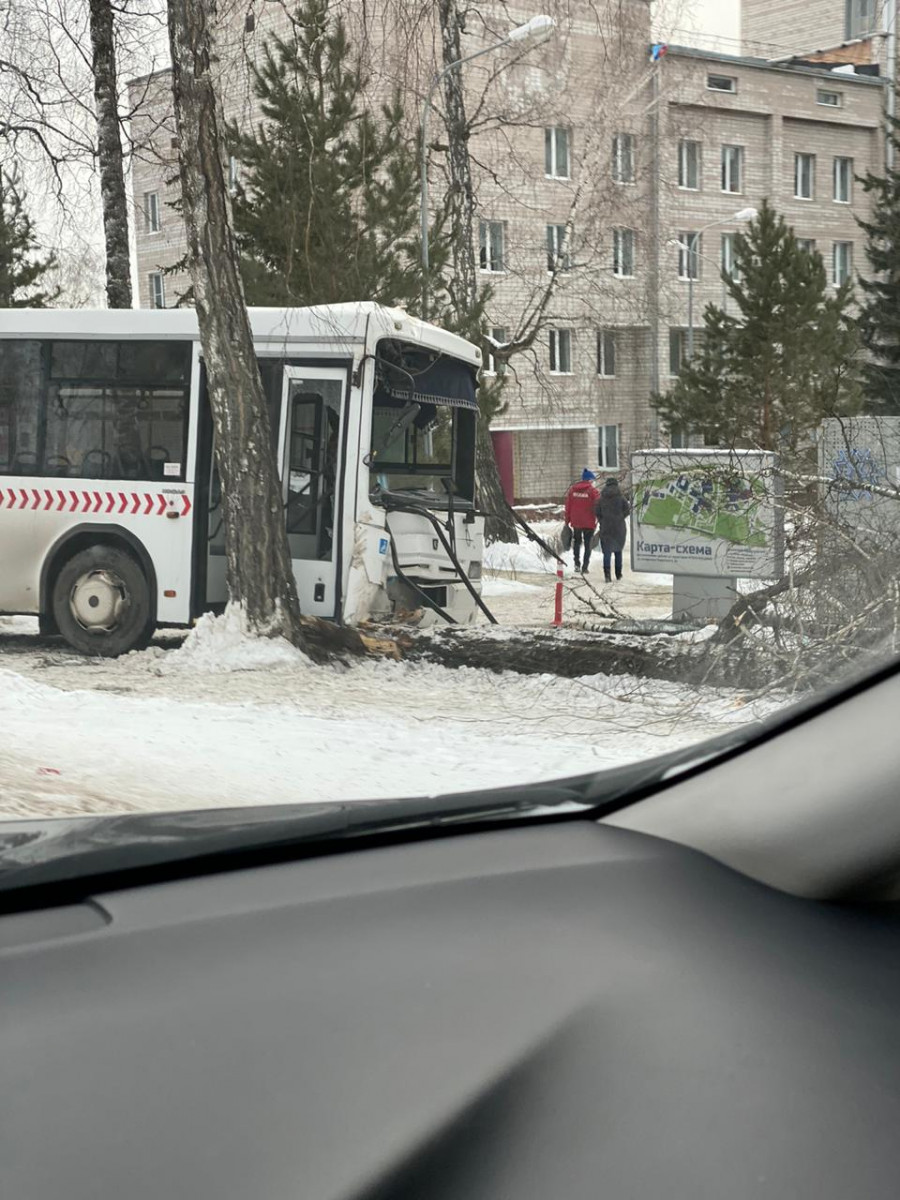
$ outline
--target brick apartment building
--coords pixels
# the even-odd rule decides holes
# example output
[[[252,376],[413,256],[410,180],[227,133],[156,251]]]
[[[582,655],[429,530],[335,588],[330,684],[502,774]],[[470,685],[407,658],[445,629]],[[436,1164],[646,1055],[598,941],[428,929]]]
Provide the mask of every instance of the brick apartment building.
[[[610,473],[626,471],[631,451],[666,441],[648,402],[651,394],[669,384],[685,358],[692,275],[695,329],[707,301],[722,301],[721,267],[729,265],[737,213],[769,199],[821,255],[835,285],[861,265],[863,251],[856,220],[867,203],[853,177],[881,164],[883,88],[879,75],[832,71],[832,65],[768,61],[671,46],[659,65],[649,63],[650,15],[646,0],[611,1],[598,17],[598,4],[568,4],[554,39],[499,73],[490,55],[465,70],[469,107],[480,102],[499,119],[473,139],[479,213],[478,250],[483,277],[494,289],[490,317],[498,341],[514,334],[548,282],[553,257],[562,265],[535,347],[510,363],[505,412],[495,422],[496,438],[512,462],[515,496],[527,500],[557,497],[586,464]],[[133,167],[141,305],[174,304],[187,281],[159,271],[184,256],[184,232],[173,208],[175,153],[167,72],[131,85],[135,139],[151,148]],[[433,30],[416,29],[414,46],[388,37],[379,23],[380,38],[365,30],[374,58],[374,88],[402,80],[408,113],[417,115],[436,60]],[[240,121],[256,119],[246,68],[269,32],[286,32],[284,11],[271,3],[234,27],[224,66],[227,115]],[[512,19],[505,6],[483,5],[496,20],[468,34],[472,46],[502,35]],[[433,194],[438,200],[443,176],[439,152],[433,152],[430,173]],[[680,248],[702,229],[696,259]]]
[[[843,47],[846,61],[885,63],[887,35],[893,20],[895,0],[742,0],[741,33],[744,52],[774,59],[786,54],[799,55],[820,53],[833,54]]]

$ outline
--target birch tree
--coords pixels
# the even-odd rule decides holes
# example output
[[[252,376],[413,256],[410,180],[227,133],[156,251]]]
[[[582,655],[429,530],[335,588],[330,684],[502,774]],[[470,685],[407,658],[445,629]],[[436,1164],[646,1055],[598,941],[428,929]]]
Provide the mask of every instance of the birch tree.
[[[241,608],[246,630],[257,635],[286,637],[316,657],[321,657],[301,622],[267,412],[242,288],[229,193],[225,179],[226,149],[224,120],[216,80],[215,28],[217,16],[217,0],[168,0],[174,110],[178,134],[182,211],[188,242],[188,258],[216,436],[216,460],[222,482],[227,582],[230,601]]]
[[[128,215],[123,151],[120,131],[114,21],[111,0],[89,0],[93,90],[96,106],[98,160],[106,253],[106,291],[109,308],[132,308]]]
[[[482,310],[484,299],[480,298],[475,253],[475,216],[476,206],[469,149],[471,129],[467,119],[462,76],[457,68],[446,73],[443,84],[446,126],[448,137],[447,165],[449,178],[448,209],[450,224],[450,259],[451,273],[446,285],[455,322],[465,333],[474,315]],[[476,474],[480,502],[486,513],[485,534],[487,541],[518,542],[515,523],[506,503],[490,432],[490,416],[482,403],[477,423]],[[462,56],[461,40],[463,21],[457,0],[438,0],[438,7],[443,67],[458,62]]]

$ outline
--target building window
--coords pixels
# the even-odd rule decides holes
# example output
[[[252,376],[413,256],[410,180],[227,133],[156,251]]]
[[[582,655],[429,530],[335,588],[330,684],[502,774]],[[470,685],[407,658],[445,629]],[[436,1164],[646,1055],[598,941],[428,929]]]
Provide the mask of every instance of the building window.
[[[233,197],[236,193],[240,178],[240,165],[236,157],[232,155],[229,157],[228,176],[228,190]]]
[[[488,350],[483,374],[493,376],[506,374],[508,363],[504,360],[497,360],[492,350]],[[507,333],[505,327],[493,327],[489,331],[491,341],[488,345],[504,345],[507,340]]]
[[[796,240],[798,248],[803,251],[811,254],[816,251],[816,240],[807,238],[797,238]]]
[[[736,93],[737,89],[737,82],[736,78],[717,74],[711,74],[707,76],[707,89],[720,92],[732,93]]]
[[[723,192],[732,193],[740,193],[743,189],[742,171],[743,161],[743,147],[731,145],[723,145],[721,155],[721,186]]]
[[[613,234],[613,274],[620,278],[628,278],[633,277],[635,264],[635,238],[634,231],[630,229],[614,229]]]
[[[839,287],[850,279],[852,270],[852,252],[853,246],[852,242],[843,241],[833,243],[833,267],[832,274],[834,286]]]
[[[669,328],[669,375],[675,377],[680,375],[684,366],[688,359],[688,331],[680,328]]]
[[[735,249],[735,241],[736,235],[732,233],[723,233],[721,237],[721,245],[720,262],[722,274],[734,280],[739,280],[739,272],[736,264]]]
[[[848,157],[836,157],[834,161],[833,178],[833,197],[835,202],[850,204],[852,199],[853,165],[853,159]]]
[[[684,449],[689,447],[689,435],[688,430],[681,426],[674,426],[669,430],[670,438],[670,444],[672,449]]]
[[[846,40],[861,38],[875,31],[877,25],[876,0],[846,0]]]
[[[685,231],[678,234],[678,274],[680,280],[699,280],[700,254],[700,237],[696,231]]]
[[[816,95],[816,104],[838,108],[843,106],[843,95],[839,92],[822,89],[818,89]]]
[[[619,430],[617,425],[603,425],[598,428],[598,459],[600,467],[610,470],[617,470],[619,466],[619,447],[618,442]]]
[[[631,184],[635,182],[635,140],[633,134],[619,133],[613,138],[613,176],[616,183]]]
[[[559,271],[566,271],[570,269],[570,256],[566,245],[567,239],[567,233],[566,226],[561,224],[546,225],[547,265],[548,272]]]
[[[503,222],[481,221],[479,227],[480,249],[480,267],[481,271],[497,273],[505,270],[504,244],[505,240],[505,228]]]
[[[547,177],[565,179],[569,178],[569,129],[562,127],[545,128],[545,173]]]
[[[156,309],[161,309],[165,308],[165,294],[164,277],[161,272],[154,272],[149,274],[148,278],[149,282],[149,291],[150,307]]]
[[[145,233],[150,234],[160,232],[159,199],[157,192],[149,192],[144,194]]]
[[[814,198],[815,176],[815,156],[807,153],[796,153],[795,158],[795,198],[810,200]]]
[[[572,374],[572,331],[568,329],[550,329],[549,334],[550,358],[550,373],[555,374]]]
[[[614,378],[616,374],[616,336],[614,331],[608,330],[600,330],[597,334],[597,374],[604,378]]]
[[[680,140],[679,145],[678,172],[678,184],[680,188],[699,191],[701,175],[700,167],[701,159],[701,143],[693,140]]]

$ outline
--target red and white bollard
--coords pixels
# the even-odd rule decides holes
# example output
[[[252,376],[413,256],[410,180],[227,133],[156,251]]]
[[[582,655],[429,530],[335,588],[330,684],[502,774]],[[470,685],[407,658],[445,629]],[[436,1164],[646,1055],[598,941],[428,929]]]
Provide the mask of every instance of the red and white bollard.
[[[563,609],[563,564],[559,563],[557,570],[557,581],[555,589],[555,611],[552,625],[558,627],[562,625]]]

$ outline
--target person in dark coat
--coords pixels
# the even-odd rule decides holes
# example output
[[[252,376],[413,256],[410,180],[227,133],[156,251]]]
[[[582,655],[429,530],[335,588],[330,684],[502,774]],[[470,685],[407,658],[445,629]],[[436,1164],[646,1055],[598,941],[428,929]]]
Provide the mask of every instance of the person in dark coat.
[[[627,530],[626,520],[631,511],[631,506],[615,478],[608,478],[597,502],[596,510],[599,521],[600,543],[603,559],[605,582],[611,582],[612,559],[615,559],[616,580],[622,580],[623,552],[626,544]]]
[[[573,547],[575,570],[587,575],[596,526],[596,507],[599,502],[599,491],[594,485],[596,477],[589,469],[585,468],[581,480],[569,487],[565,500],[565,522],[573,531]],[[583,567],[581,564],[583,549]]]

